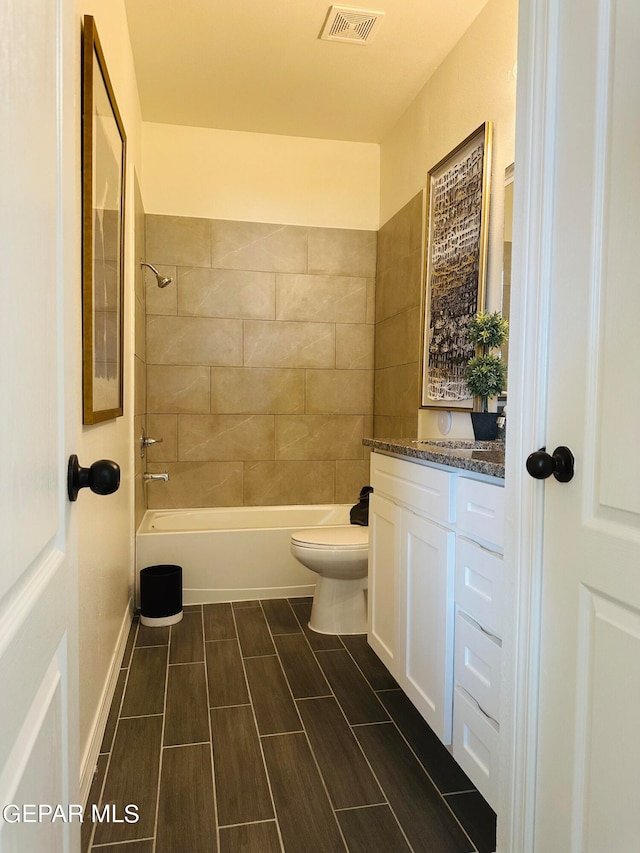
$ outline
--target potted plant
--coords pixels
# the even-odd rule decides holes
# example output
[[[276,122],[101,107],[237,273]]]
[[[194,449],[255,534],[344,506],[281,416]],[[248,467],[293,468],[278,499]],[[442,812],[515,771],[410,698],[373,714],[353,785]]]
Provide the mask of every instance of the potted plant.
[[[498,312],[489,313],[480,312],[469,322],[468,331],[469,340],[476,345],[476,355],[469,361],[465,374],[465,381],[470,392],[480,400],[480,410],[470,413],[476,440],[494,440],[497,435],[497,412],[488,412],[488,399],[499,395],[506,386],[507,369],[500,355],[491,351],[497,349],[508,339],[508,321]]]

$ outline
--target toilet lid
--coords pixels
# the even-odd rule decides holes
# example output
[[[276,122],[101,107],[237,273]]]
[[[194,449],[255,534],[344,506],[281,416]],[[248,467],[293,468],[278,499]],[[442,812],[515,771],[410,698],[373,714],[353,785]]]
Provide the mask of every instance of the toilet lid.
[[[366,548],[368,544],[368,528],[364,526],[350,525],[341,525],[339,526],[323,526],[299,530],[292,533],[291,539],[295,544],[319,548],[350,550]]]

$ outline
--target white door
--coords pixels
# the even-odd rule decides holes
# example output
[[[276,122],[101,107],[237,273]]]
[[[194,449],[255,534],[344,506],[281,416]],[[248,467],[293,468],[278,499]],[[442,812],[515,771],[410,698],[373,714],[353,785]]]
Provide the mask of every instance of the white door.
[[[520,699],[516,715],[513,757],[516,793],[511,802],[521,827],[497,849],[553,853],[628,853],[640,849],[640,436],[640,275],[637,257],[640,240],[640,2],[632,0],[522,0],[518,121],[516,206],[521,240],[517,272],[525,286],[514,321],[520,386],[508,411],[515,415],[508,452],[507,487],[518,504],[511,516],[520,577],[518,605],[521,623],[513,687]],[[537,446],[568,445],[575,455],[575,477],[564,485],[553,477],[537,482],[523,473],[524,457]],[[518,726],[530,736],[519,740]]]
[[[75,75],[75,9],[69,0],[1,0],[0,9],[0,259],[2,299],[0,314],[0,369],[1,373],[0,442],[2,457],[0,499],[0,851],[50,853],[79,849],[79,825],[47,816],[47,807],[66,806],[78,803],[76,580],[75,556],[66,495],[66,461],[72,447],[79,408],[77,302],[77,189]]]

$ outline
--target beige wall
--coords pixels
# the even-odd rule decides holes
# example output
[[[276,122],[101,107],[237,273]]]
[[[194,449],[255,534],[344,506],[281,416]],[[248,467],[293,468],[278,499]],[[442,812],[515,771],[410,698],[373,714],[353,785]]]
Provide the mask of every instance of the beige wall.
[[[501,306],[502,244],[504,185],[504,170],[514,160],[515,93],[514,67],[517,55],[517,0],[489,0],[486,6],[450,54],[423,88],[407,111],[381,144],[380,222],[383,226],[425,186],[428,170],[485,121],[494,122],[494,137],[490,221],[488,277],[488,308],[495,311]],[[419,435],[438,435],[435,412],[423,409],[419,414]],[[454,413],[453,435],[472,435],[469,414]],[[418,405],[418,393],[416,388],[416,410]]]
[[[375,230],[378,226],[379,184],[379,145],[146,123],[143,127],[144,155],[143,194],[147,213],[179,216],[354,229]]]
[[[85,13],[94,16],[106,63],[126,132],[128,148],[126,183],[125,242],[124,358],[125,384],[124,417],[98,425],[82,427],[77,451],[81,464],[88,465],[101,457],[117,461],[121,469],[121,487],[113,496],[101,497],[84,491],[76,506],[79,535],[79,622],[80,754],[83,765],[89,750],[120,631],[127,614],[133,579],[134,506],[133,485],[134,335],[134,166],[140,167],[141,147],[141,117],[123,0],[77,0],[77,54],[75,65],[77,72],[77,104],[81,102],[80,53],[82,18]],[[80,113],[78,108],[77,161],[80,169]],[[80,232],[80,198],[77,199],[78,227]],[[81,312],[79,284],[77,313]],[[80,265],[76,276],[80,283]]]
[[[304,504],[356,502],[361,486],[369,483],[368,462],[361,438],[371,434],[373,409],[373,338],[376,231],[313,228],[147,214],[146,221],[146,257],[175,282],[160,291],[152,274],[147,275],[147,422],[149,433],[164,443],[149,450],[149,472],[169,471],[170,481],[147,485],[149,507],[170,507]]]

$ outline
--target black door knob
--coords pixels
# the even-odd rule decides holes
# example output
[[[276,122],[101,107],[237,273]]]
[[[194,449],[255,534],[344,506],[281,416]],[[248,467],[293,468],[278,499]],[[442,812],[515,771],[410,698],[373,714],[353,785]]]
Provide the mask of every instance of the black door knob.
[[[570,449],[564,446],[558,446],[551,456],[544,447],[528,456],[526,463],[526,468],[529,474],[536,479],[545,479],[552,475],[560,482],[569,482],[574,476],[574,458]]]
[[[67,488],[69,501],[76,501],[80,489],[87,487],[96,494],[103,495],[113,494],[120,487],[120,469],[117,463],[110,460],[98,460],[86,469],[80,466],[77,455],[70,455],[68,466]]]

